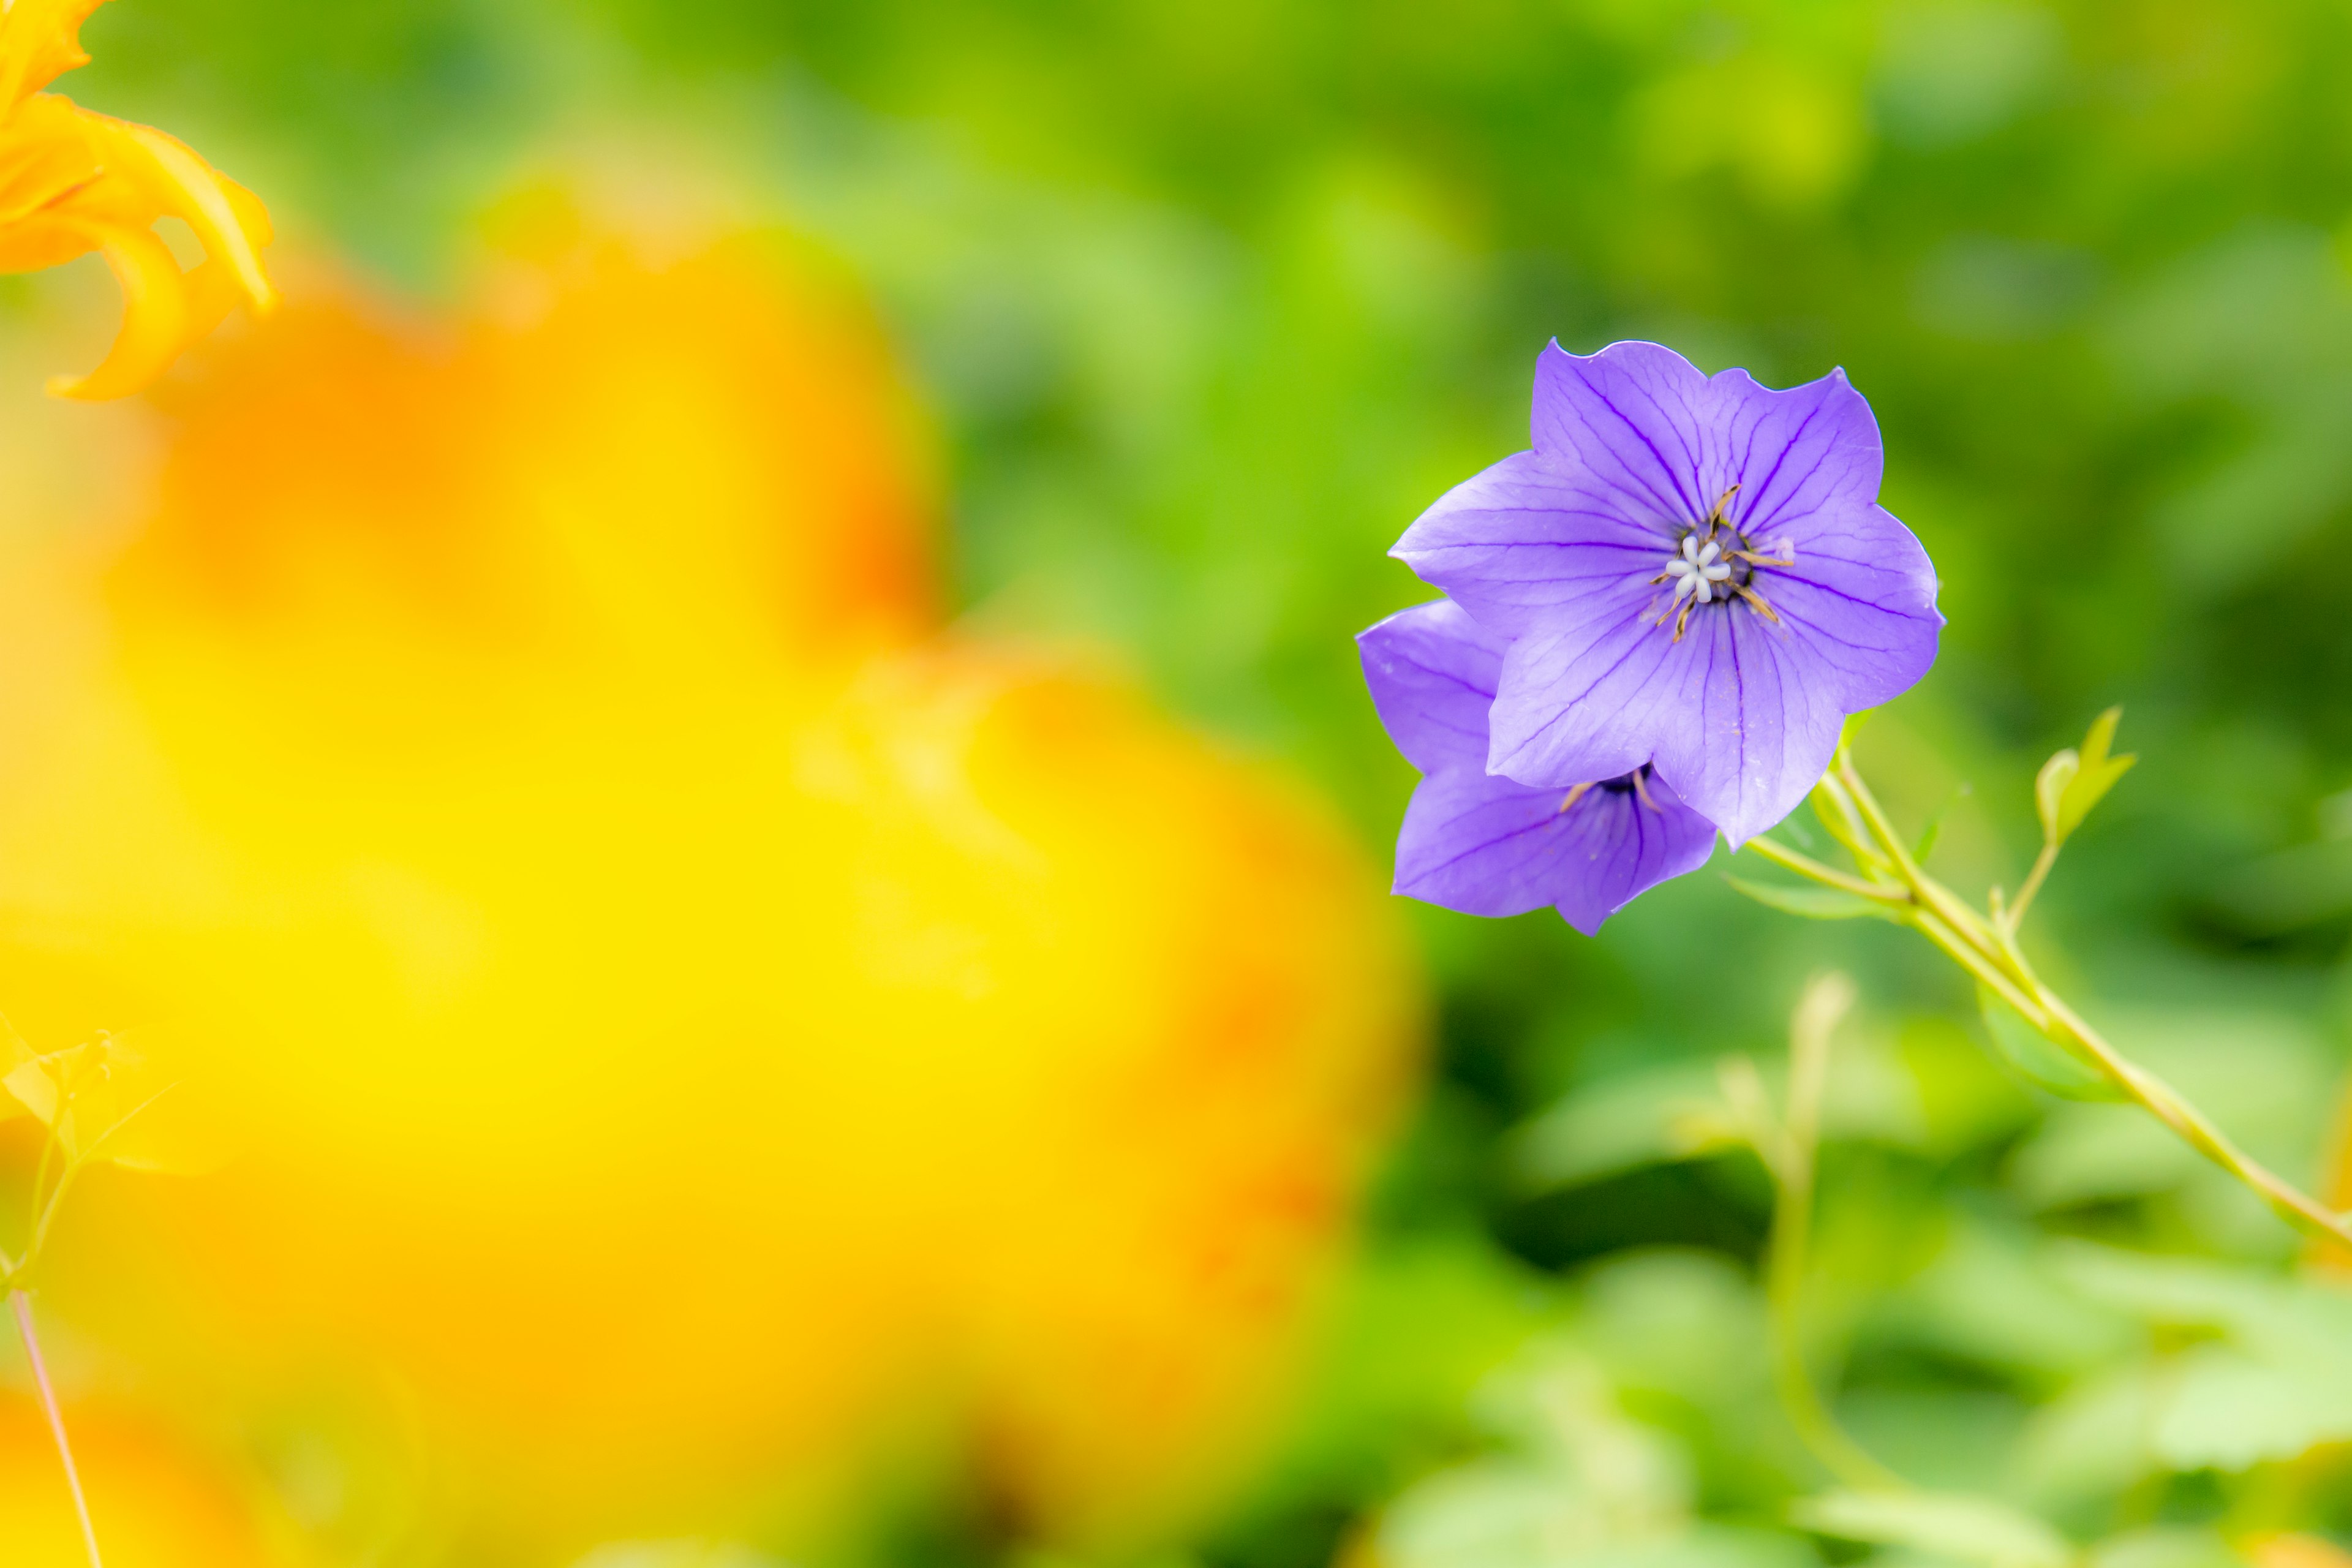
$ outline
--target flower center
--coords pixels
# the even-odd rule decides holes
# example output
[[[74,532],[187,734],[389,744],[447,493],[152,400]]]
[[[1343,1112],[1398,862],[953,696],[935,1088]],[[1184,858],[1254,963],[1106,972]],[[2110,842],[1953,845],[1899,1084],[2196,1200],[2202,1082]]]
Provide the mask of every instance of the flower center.
[[[1666,605],[1655,625],[1675,624],[1674,640],[1679,642],[1696,607],[1720,602],[1727,610],[1735,598],[1746,602],[1754,612],[1777,624],[1780,617],[1754,584],[1759,568],[1792,565],[1794,547],[1787,539],[1776,542],[1774,554],[1761,553],[1724,513],[1740,487],[1735,484],[1720,497],[1705,521],[1684,530],[1654,584],[1673,584]]]
[[[1630,773],[1608,780],[1577,784],[1567,791],[1558,809],[1563,815],[1572,809],[1588,793],[1597,790],[1609,795],[1634,794],[1642,805],[1654,812],[1662,810],[1649,793],[1646,782],[1652,771],[1652,764],[1645,763]]]

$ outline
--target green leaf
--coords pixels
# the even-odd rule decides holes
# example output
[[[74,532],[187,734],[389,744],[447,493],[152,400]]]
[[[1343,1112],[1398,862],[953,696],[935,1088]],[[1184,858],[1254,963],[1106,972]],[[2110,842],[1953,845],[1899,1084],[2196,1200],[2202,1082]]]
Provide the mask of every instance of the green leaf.
[[[1897,1547],[1991,1568],[2062,1568],[2076,1560],[2076,1550],[2043,1521],[1993,1500],[1973,1496],[1904,1490],[1881,1492],[1837,1491],[1794,1503],[1790,1518],[1801,1527],[1823,1535]]]
[[[1951,808],[1970,793],[1969,786],[1964,783],[1957,786],[1930,816],[1921,832],[1912,852],[1914,860],[1923,865],[1929,859],[1939,837],[1940,829]]]
[[[1873,852],[1850,831],[1845,816],[1828,790],[1826,777],[1823,782],[1815,785],[1809,797],[1813,815],[1825,831],[1861,863]]]
[[[1806,919],[1836,920],[1875,918],[1900,922],[1895,906],[1835,889],[1783,886],[1753,882],[1726,874],[1725,880],[1737,890],[1760,903]]]
[[[2110,755],[2110,749],[2122,709],[2110,707],[2095,721],[2080,750],[2064,749],[2051,757],[2035,779],[2037,808],[2046,842],[2062,846],[2137,758],[2134,754]]]
[[[1647,1068],[1598,1083],[1565,1099],[1514,1131],[1505,1146],[1505,1167],[1517,1190],[1531,1193],[1577,1185],[1647,1165],[1676,1161],[1742,1138],[1737,1130],[1725,1127],[1714,1069],[1704,1063],[1681,1063]]]
[[[2104,1076],[2049,1039],[1989,986],[1979,985],[1979,1005],[1997,1057],[2035,1086],[2065,1099],[2083,1100],[2116,1100],[2125,1098]]]

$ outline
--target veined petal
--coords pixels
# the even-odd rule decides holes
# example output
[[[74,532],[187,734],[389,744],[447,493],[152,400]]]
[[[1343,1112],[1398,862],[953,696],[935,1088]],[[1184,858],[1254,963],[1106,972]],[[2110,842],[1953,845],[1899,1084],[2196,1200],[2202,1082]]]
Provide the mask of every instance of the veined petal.
[[[1936,607],[1937,581],[1927,552],[1908,529],[1885,510],[1874,504],[1827,510],[1814,519],[1791,566],[1773,569],[1758,580],[1796,641],[1819,668],[1812,679],[1836,684],[1840,705],[1851,712],[1888,701],[1922,679],[1935,659],[1944,618]]]
[[[1675,719],[1659,704],[1658,690],[1674,681],[1682,648],[1655,620],[1669,604],[1646,598],[1595,595],[1590,615],[1559,628],[1516,639],[1506,657],[1494,706],[1488,770],[1533,786],[1558,787],[1624,774],[1652,759],[1660,730]]]
[[[1525,635],[1601,594],[1643,599],[1675,547],[1670,535],[1625,518],[1606,490],[1564,472],[1545,455],[1530,451],[1508,457],[1442,497],[1411,526],[1391,552],[1459,604],[1479,622],[1507,636]]]
[[[1398,612],[1357,637],[1366,676],[1380,719],[1401,752],[1418,769],[1430,773],[1450,766],[1483,773],[1487,752],[1487,721],[1506,641],[1482,628],[1456,605],[1443,599]]]
[[[1686,637],[1644,694],[1654,736],[1655,771],[1696,811],[1716,824],[1734,848],[1788,816],[1821,778],[1832,758],[1845,713],[1838,681],[1823,679],[1822,664],[1801,629],[1770,624],[1736,602],[1720,612],[1694,616]]]
[[[11,0],[0,16],[0,113],[47,86],[59,75],[89,63],[89,56],[79,47],[78,27],[105,0]]]
[[[126,395],[152,383],[166,370],[189,341],[187,283],[168,247],[151,229],[117,229],[93,237],[122,289],[125,300],[124,319],[117,339],[103,362],[86,377],[52,379],[47,389],[52,395],[80,400],[100,400]]]
[[[1721,371],[1707,383],[1711,407],[1699,486],[1710,507],[1735,483],[1739,487],[1725,515],[1753,541],[1801,534],[1807,521],[1824,508],[1874,502],[1883,479],[1883,443],[1873,412],[1840,368],[1811,383],[1784,390],[1766,389],[1742,369]]]
[[[1653,780],[1649,805],[1629,787],[1589,788],[1563,811],[1564,791],[1528,789],[1506,779],[1450,770],[1423,780],[1409,806],[1399,842],[1395,891],[1475,916],[1507,916],[1550,905],[1584,934],[1594,935],[1608,916],[1648,888],[1701,867],[1711,853],[1714,827]]]
[[[1703,521],[1716,498],[1700,484],[1709,411],[1709,380],[1682,356],[1656,343],[1634,341],[1613,343],[1588,357],[1568,354],[1555,341],[1543,351],[1537,366],[1531,425],[1535,449],[1565,471],[1571,472],[1626,520],[1664,527]]]

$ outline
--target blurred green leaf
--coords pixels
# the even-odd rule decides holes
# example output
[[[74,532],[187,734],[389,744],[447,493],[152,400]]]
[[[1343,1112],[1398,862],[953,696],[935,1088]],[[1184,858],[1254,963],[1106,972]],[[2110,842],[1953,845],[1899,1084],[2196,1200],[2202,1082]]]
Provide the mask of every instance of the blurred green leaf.
[[[1646,1163],[1685,1157],[1699,1145],[1681,1133],[1718,1105],[1720,1097],[1714,1070],[1702,1064],[1679,1064],[1616,1077],[1565,1099],[1511,1134],[1505,1151],[1506,1167],[1516,1188],[1535,1191],[1588,1182]]]
[[[2067,1099],[2085,1100],[2116,1100],[2126,1098],[2103,1075],[2046,1037],[1990,988],[1980,984],[1978,988],[1979,1008],[1997,1057],[2038,1088]]]
[[[1797,1501],[1791,1508],[1791,1518],[1803,1527],[1826,1535],[1903,1548],[1988,1568],[2062,1568],[2076,1560],[2076,1550],[2042,1520],[1989,1498],[1906,1490],[1878,1492],[1836,1491]]]

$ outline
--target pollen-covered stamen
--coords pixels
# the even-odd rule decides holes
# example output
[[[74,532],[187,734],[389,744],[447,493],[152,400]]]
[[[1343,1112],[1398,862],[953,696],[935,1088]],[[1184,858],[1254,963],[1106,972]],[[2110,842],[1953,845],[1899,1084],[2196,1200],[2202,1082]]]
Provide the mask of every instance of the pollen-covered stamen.
[[[1563,815],[1571,810],[1592,791],[1599,790],[1609,795],[1634,794],[1642,805],[1654,812],[1663,812],[1663,808],[1650,794],[1645,781],[1652,765],[1645,763],[1631,773],[1606,780],[1579,784],[1567,791],[1557,812]]]
[[[1663,814],[1663,809],[1649,792],[1646,780],[1651,770],[1647,763],[1627,776],[1631,782],[1631,786],[1643,806],[1655,813]]]

